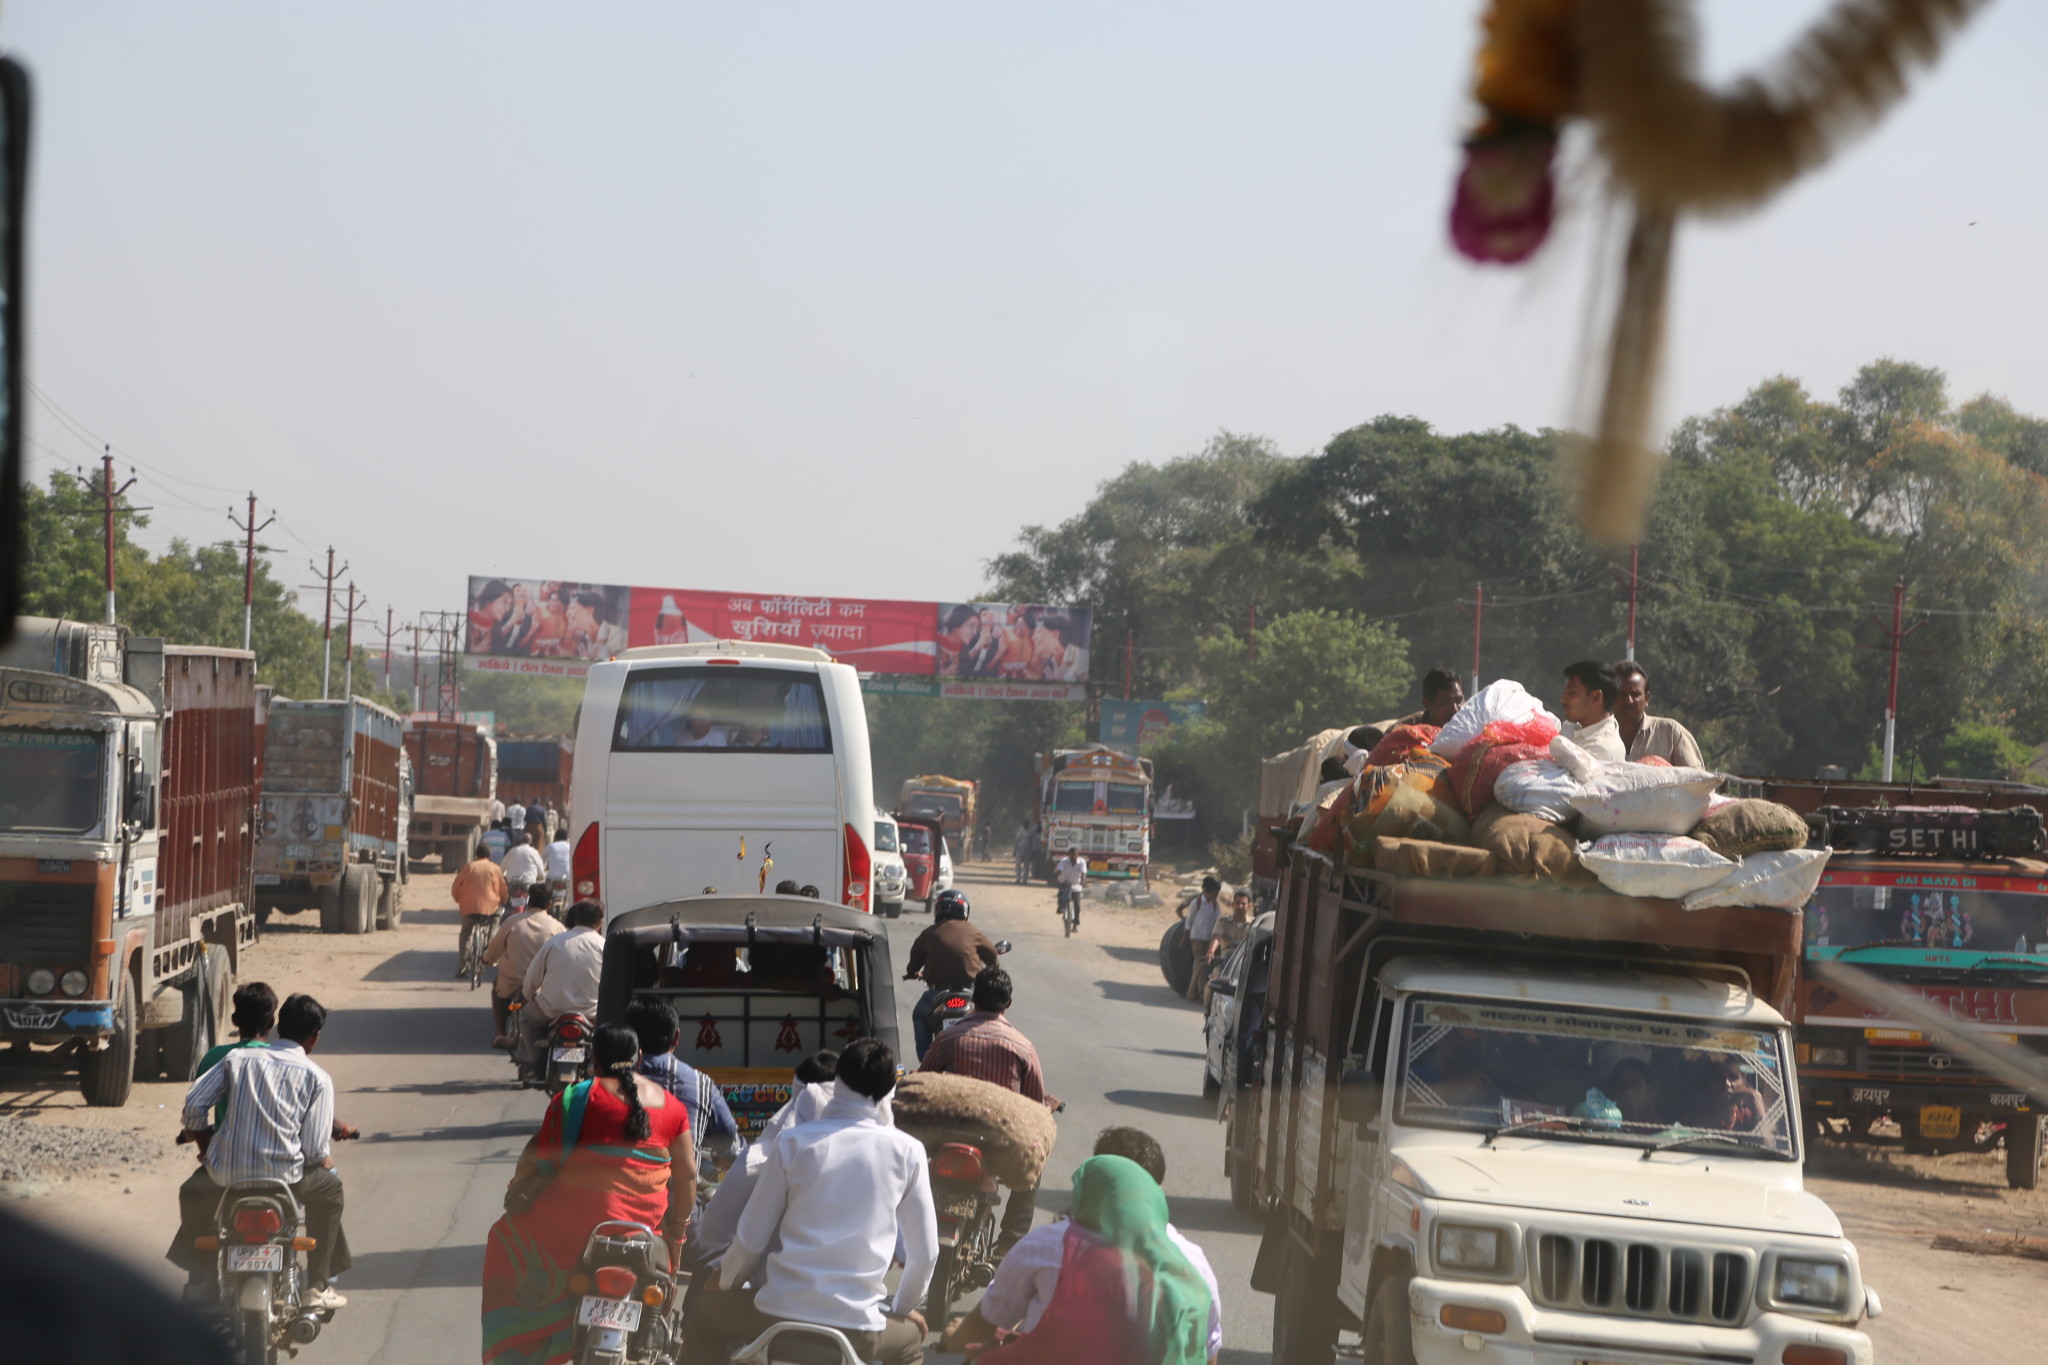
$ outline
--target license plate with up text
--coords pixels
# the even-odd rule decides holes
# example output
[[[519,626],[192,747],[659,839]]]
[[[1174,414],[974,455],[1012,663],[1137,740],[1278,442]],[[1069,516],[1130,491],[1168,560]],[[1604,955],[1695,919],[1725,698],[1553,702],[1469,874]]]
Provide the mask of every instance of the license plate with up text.
[[[272,1243],[255,1246],[230,1246],[227,1250],[227,1270],[235,1273],[258,1272],[282,1272],[284,1265],[282,1244]]]
[[[638,1330],[642,1308],[641,1303],[635,1300],[617,1300],[588,1294],[582,1298],[577,1320],[579,1325],[589,1327],[608,1327],[630,1332]]]

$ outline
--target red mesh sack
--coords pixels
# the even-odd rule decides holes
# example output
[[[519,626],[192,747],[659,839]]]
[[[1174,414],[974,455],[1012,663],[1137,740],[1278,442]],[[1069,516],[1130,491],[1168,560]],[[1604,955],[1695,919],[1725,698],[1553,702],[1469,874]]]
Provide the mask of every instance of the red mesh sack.
[[[1651,766],[1672,767],[1673,765],[1666,759],[1657,755],[1648,755],[1636,761],[1641,764]]]
[[[1469,818],[1474,818],[1492,802],[1495,783],[1504,768],[1514,762],[1548,758],[1548,742],[1541,746],[1529,743],[1495,741],[1484,733],[1461,751],[1446,774],[1454,803]]]
[[[1480,733],[1479,740],[1489,740],[1496,744],[1524,744],[1542,748],[1547,752],[1550,742],[1559,735],[1560,729],[1556,721],[1545,713],[1524,721],[1494,721],[1485,726]]]
[[[1394,726],[1371,750],[1366,761],[1370,767],[1404,762],[1414,749],[1424,749],[1436,739],[1441,727],[1418,723]]]
[[[1335,793],[1329,804],[1316,812],[1314,825],[1309,838],[1309,848],[1333,858],[1339,856],[1345,831],[1345,826],[1351,812],[1356,787],[1355,783]]]

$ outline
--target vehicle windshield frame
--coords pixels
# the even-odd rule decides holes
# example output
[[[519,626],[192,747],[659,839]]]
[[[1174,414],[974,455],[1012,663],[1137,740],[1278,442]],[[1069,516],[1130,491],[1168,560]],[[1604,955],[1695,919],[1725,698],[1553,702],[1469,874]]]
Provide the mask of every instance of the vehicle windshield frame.
[[[67,838],[90,837],[100,830],[106,818],[107,764],[107,734],[101,731],[26,725],[9,725],[0,728],[0,751],[11,755],[41,753],[56,755],[70,749],[91,756],[91,817],[85,825],[68,825],[0,823],[0,835],[26,837],[48,837]],[[18,779],[11,772],[0,780],[0,791],[12,791]],[[39,736],[48,742],[34,744],[14,742],[16,737]],[[83,773],[53,777],[52,781],[81,782]],[[0,800],[0,809],[4,809],[6,802]]]
[[[900,853],[900,841],[897,824],[889,820],[877,820],[875,830],[875,852]]]
[[[1737,1141],[1713,1150],[1761,1160],[1800,1160],[1795,1108],[1782,1031],[1774,1025],[1689,1018],[1571,1004],[1511,1002],[1430,992],[1404,998],[1399,1054],[1392,1069],[1394,1123],[1403,1127],[1500,1135],[1503,1129],[1550,1115],[1558,1125],[1517,1127],[1512,1136],[1643,1149],[1689,1134],[1727,1136]],[[1467,1068],[1491,1089],[1490,1097],[1479,1103],[1453,1104],[1436,1095],[1452,1053],[1436,1058],[1437,1075],[1417,1075],[1417,1064],[1455,1033],[1466,1047],[1534,1053],[1543,1046],[1534,1040],[1580,1040],[1618,1055],[1601,1063],[1588,1063],[1600,1089],[1621,1061],[1633,1057],[1648,1073],[1687,1074],[1702,1089],[1688,1094],[1689,1102],[1705,1099],[1708,1070],[1739,1056],[1750,1060],[1738,1081],[1748,1086],[1760,1115],[1752,1129],[1742,1130],[1665,1117],[1642,1121],[1575,1118],[1571,1108],[1535,1097],[1506,1095],[1497,1077],[1517,1077],[1506,1085],[1534,1089],[1539,1068],[1515,1060],[1483,1070],[1474,1063]],[[1418,1092],[1437,1098],[1437,1103],[1419,1102]]]

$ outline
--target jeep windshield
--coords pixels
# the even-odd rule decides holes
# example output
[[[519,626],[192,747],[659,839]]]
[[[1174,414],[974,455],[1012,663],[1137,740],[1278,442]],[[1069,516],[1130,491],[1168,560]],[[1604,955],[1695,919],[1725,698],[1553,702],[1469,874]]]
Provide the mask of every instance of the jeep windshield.
[[[1795,1157],[1785,1062],[1775,1030],[1616,1012],[1425,996],[1409,1002],[1398,1081],[1396,1122],[1412,1126],[1640,1147],[1657,1147],[1697,1137],[1679,1148],[1783,1159]]]
[[[86,834],[97,828],[101,817],[103,736],[94,732],[0,728],[0,833],[43,834]]]

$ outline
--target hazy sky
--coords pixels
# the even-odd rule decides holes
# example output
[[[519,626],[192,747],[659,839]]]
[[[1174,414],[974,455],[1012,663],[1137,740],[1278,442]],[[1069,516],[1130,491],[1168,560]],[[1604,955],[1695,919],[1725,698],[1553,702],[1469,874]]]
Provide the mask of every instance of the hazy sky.
[[[1062,520],[1123,464],[1190,452],[1220,428],[1266,435],[1297,454],[1380,412],[1415,413],[1448,430],[1567,422],[1596,217],[1590,204],[1534,270],[1480,272],[1453,259],[1441,231],[1461,126],[1478,2],[767,5],[424,3],[306,5],[10,0],[0,36],[37,78],[29,365],[32,381],[86,429],[145,463],[142,499],[159,508],[145,543],[227,535],[226,504],[251,487],[284,521],[267,534],[286,582],[308,583],[308,547],[338,546],[377,614],[457,606],[471,571],[761,592],[944,598],[971,592],[1022,523]],[[1959,395],[1989,389],[2048,414],[2043,364],[2047,5],[2001,0],[1877,135],[1752,219],[1690,228],[1682,238],[1667,416],[1729,403],[1764,374],[1788,371],[1829,394],[1866,360],[1889,354],[1946,368]],[[1821,3],[1706,2],[1714,70],[1735,71],[1773,50]],[[32,400],[32,472],[88,458],[88,445]]]

